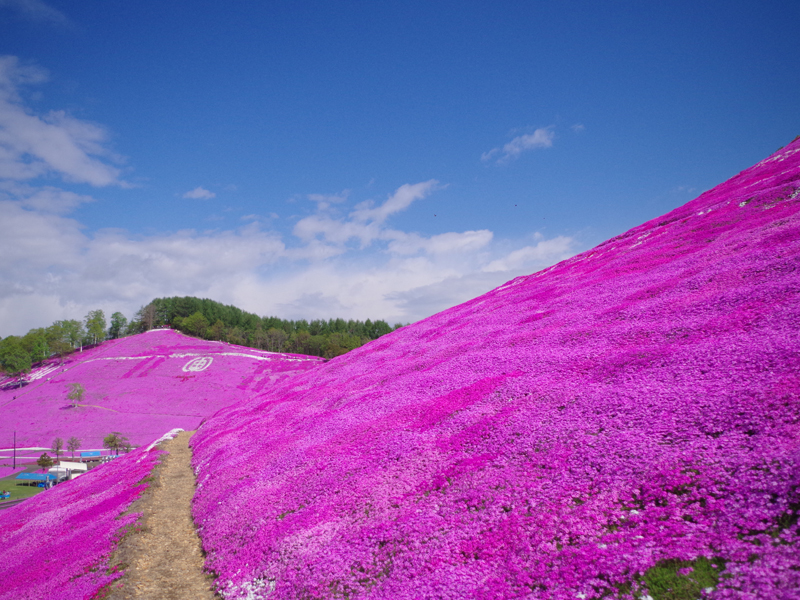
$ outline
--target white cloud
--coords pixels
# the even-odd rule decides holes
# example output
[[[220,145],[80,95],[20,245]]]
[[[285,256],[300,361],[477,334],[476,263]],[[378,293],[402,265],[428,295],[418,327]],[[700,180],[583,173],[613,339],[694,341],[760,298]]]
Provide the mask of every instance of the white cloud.
[[[388,231],[383,237],[391,240],[388,245],[389,252],[399,255],[411,255],[423,252],[427,254],[438,255],[475,252],[484,248],[492,241],[493,233],[488,230],[458,232],[449,232],[432,236],[427,238],[414,233],[406,233],[398,231]]]
[[[411,322],[469,299],[518,275],[530,273],[574,254],[577,244],[565,236],[547,240],[538,233],[532,241],[495,240],[491,230],[446,232],[430,236],[388,228],[385,223],[355,221],[353,214],[365,208],[354,209],[342,220],[315,212],[315,236],[304,238],[302,229],[288,239],[253,222],[231,230],[204,232],[189,230],[140,237],[121,230],[103,230],[88,234],[81,223],[60,210],[53,212],[47,203],[33,204],[26,199],[0,201],[0,307],[0,335],[18,334],[61,318],[82,318],[90,309],[101,308],[109,315],[118,310],[129,316],[154,297],[193,295],[232,304],[262,315],[279,315],[285,318],[382,318],[392,322]],[[402,186],[390,199],[404,198],[407,206],[428,186]],[[345,245],[352,238],[369,240],[369,249]],[[384,219],[380,204],[375,215]],[[404,203],[394,202],[388,206],[397,208]]]
[[[373,201],[367,201],[357,204],[346,219],[336,218],[328,212],[329,202],[325,201],[318,204],[318,212],[302,219],[296,223],[293,231],[294,235],[306,242],[317,240],[326,244],[340,247],[354,239],[359,241],[362,249],[370,245],[373,241],[387,238],[384,223],[388,217],[406,209],[416,200],[422,199],[438,188],[439,184],[435,179],[424,182],[403,185],[382,204],[375,206]]]
[[[514,138],[503,146],[495,148],[482,154],[481,160],[485,162],[490,160],[499,155],[496,162],[503,163],[515,159],[523,152],[528,150],[552,147],[555,135],[553,127],[537,128],[533,133],[520,135]]]
[[[105,162],[111,158],[103,128],[55,111],[38,117],[23,102],[20,90],[47,78],[41,69],[23,66],[13,57],[0,58],[0,257],[0,335],[19,334],[62,318],[83,318],[90,309],[102,308],[107,316],[118,310],[129,317],[152,298],[177,295],[207,297],[260,314],[296,318],[381,318],[393,322],[412,322],[482,293],[518,275],[542,268],[575,252],[575,242],[568,238],[498,241],[491,230],[449,231],[427,234],[390,227],[392,217],[413,208],[443,186],[434,180],[402,185],[382,201],[352,202],[348,190],[333,195],[311,194],[305,197],[315,205],[311,213],[295,222],[292,233],[284,236],[268,228],[278,215],[242,217],[237,228],[208,231],[185,230],[152,235],[134,235],[122,229],[88,230],[77,217],[76,209],[94,201],[93,197],[53,185],[55,178],[97,186],[124,185],[119,170]],[[533,134],[532,140],[511,142],[501,151],[507,154],[544,143]],[[183,195],[196,200],[215,197],[213,193],[200,186]],[[36,179],[48,175],[47,186]]]
[[[88,183],[94,186],[128,185],[120,179],[121,170],[104,161],[117,158],[106,147],[107,135],[103,127],[76,119],[63,111],[52,111],[44,115],[35,115],[24,106],[20,99],[20,90],[25,86],[43,82],[47,76],[45,71],[32,66],[21,65],[18,59],[12,56],[1,56],[0,61],[0,179],[27,180],[50,174],[56,174],[71,182]]]
[[[346,201],[350,194],[351,190],[344,190],[340,193],[331,195],[325,194],[308,194],[307,198],[312,201],[316,202],[318,206],[318,210],[324,210],[328,208],[333,204],[339,204]]]
[[[190,199],[211,199],[217,196],[216,194],[200,186],[183,194],[181,198]]]
[[[577,124],[573,124],[570,128],[573,132],[578,133],[585,131],[585,127],[584,125],[580,123],[575,123]]]
[[[20,201],[23,207],[47,213],[66,214],[83,204],[96,201],[93,197],[68,191],[52,186],[45,186],[37,187],[14,181],[0,179],[0,199]]]
[[[537,233],[534,237],[539,239],[535,245],[529,245],[515,250],[502,257],[492,261],[483,268],[482,272],[497,272],[524,271],[531,269],[541,268],[568,258],[576,253],[575,242],[572,238],[561,236],[547,240]]]
[[[351,215],[354,220],[360,222],[372,222],[380,224],[393,214],[405,210],[414,201],[425,197],[438,188],[439,182],[435,180],[431,180],[415,184],[406,184],[402,186],[385,202],[379,206],[374,208],[371,200],[357,205]]]

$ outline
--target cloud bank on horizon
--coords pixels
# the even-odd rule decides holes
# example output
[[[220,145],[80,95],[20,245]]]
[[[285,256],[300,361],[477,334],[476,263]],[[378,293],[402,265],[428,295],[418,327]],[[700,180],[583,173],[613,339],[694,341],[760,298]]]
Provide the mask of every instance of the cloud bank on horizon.
[[[547,238],[536,230],[521,240],[497,240],[489,229],[424,234],[390,225],[393,217],[418,205],[446,186],[435,180],[403,184],[383,199],[369,199],[351,204],[351,192],[306,194],[304,200],[311,203],[311,213],[295,220],[289,236],[270,226],[279,215],[244,215],[245,224],[233,229],[183,230],[135,234],[121,228],[88,230],[75,213],[82,205],[103,200],[64,188],[64,184],[83,184],[101,195],[104,188],[133,188],[124,178],[123,158],[111,150],[105,128],[58,110],[40,114],[25,99],[33,87],[46,81],[49,73],[12,55],[0,57],[0,226],[0,313],[1,335],[22,334],[32,327],[45,326],[57,319],[80,318],[92,309],[118,310],[129,316],[152,298],[179,295],[209,297],[263,315],[278,315],[285,318],[378,318],[393,322],[412,322],[480,294],[520,274],[532,272],[577,253],[577,240],[563,235]],[[527,149],[552,147],[554,131],[550,127],[520,136],[488,154],[500,154],[499,162],[514,158]],[[186,199],[208,200],[217,194],[199,185],[181,196]]]

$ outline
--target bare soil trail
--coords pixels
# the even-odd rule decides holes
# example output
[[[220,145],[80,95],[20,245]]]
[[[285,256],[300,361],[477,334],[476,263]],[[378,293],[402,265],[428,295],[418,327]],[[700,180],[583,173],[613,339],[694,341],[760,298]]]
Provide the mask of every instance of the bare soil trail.
[[[149,489],[131,507],[131,512],[143,512],[139,528],[126,535],[112,558],[111,564],[125,570],[125,575],[108,589],[107,600],[129,600],[133,599],[156,600],[214,600],[220,598],[211,591],[211,578],[203,572],[204,561],[200,541],[195,530],[190,507],[195,488],[195,477],[190,465],[191,453],[187,443],[194,432],[184,432],[160,446],[168,452],[163,463],[155,468]]]

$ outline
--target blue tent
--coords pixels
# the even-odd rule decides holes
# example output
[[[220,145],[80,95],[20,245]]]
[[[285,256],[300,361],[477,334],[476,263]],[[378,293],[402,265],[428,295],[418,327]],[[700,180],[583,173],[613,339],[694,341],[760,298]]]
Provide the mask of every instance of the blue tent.
[[[50,474],[30,473],[24,472],[17,475],[15,479],[19,480],[42,481],[53,481],[57,478],[54,474]]]

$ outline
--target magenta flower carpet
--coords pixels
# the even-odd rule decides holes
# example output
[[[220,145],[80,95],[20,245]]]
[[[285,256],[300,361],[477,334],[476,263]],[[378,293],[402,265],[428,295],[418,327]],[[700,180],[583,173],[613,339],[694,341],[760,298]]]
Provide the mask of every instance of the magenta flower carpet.
[[[153,330],[144,334],[106,342],[95,348],[69,356],[61,366],[58,360],[48,362],[28,374],[29,385],[19,388],[11,387],[12,380],[0,381],[0,448],[10,448],[16,430],[17,446],[50,446],[54,438],[61,437],[65,442],[72,436],[80,438],[83,449],[102,448],[102,439],[113,431],[121,432],[135,445],[150,443],[165,431],[175,428],[195,430],[203,420],[224,406],[247,397],[298,372],[320,365],[323,359],[297,355],[269,353],[250,348],[192,338],[171,330]],[[80,383],[86,391],[80,407],[72,407],[67,397],[72,383]]]
[[[9,465],[10,466],[0,466],[0,479],[11,476],[24,470],[24,467],[18,466],[15,468]]]
[[[155,466],[160,450],[143,448],[96,468],[76,479],[59,485],[0,513],[0,600],[87,600],[93,598],[103,587],[120,577],[122,573],[109,571],[109,557],[126,528],[135,526],[139,514],[125,514],[126,509],[148,486],[143,481]]]
[[[512,281],[480,297],[405,328],[225,408],[204,423],[192,440],[198,484],[193,513],[220,592],[228,599],[290,598],[483,599],[510,598],[565,599],[669,597],[656,590],[656,569],[673,565],[682,581],[698,581],[701,568],[715,575],[695,597],[756,599],[800,598],[800,196],[800,140],[682,207],[544,271]]]

